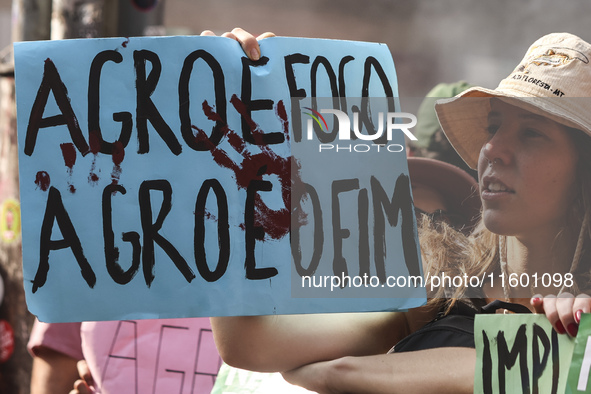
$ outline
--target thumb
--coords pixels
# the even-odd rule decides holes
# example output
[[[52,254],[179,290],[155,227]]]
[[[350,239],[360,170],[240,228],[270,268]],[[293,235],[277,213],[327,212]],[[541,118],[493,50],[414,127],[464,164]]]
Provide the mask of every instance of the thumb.
[[[539,294],[536,294],[530,299],[530,303],[533,307],[535,312],[540,314],[544,313],[543,302],[543,296]]]

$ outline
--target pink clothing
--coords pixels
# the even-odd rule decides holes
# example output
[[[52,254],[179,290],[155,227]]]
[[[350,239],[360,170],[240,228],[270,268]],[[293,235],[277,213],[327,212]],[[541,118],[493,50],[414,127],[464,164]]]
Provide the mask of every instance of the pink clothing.
[[[87,362],[94,379],[97,393],[169,393],[192,394],[210,393],[221,364],[221,360],[214,343],[209,318],[186,318],[181,319],[135,320],[52,324],[36,323],[28,346],[33,352],[36,347],[43,345],[75,357],[76,343],[71,339],[77,336],[78,346]]]
[[[82,351],[80,332],[81,323],[53,323],[51,324],[40,322],[36,320],[31,333],[27,346],[29,351],[33,356],[37,355],[37,351],[41,345],[69,356],[79,361],[84,358]]]

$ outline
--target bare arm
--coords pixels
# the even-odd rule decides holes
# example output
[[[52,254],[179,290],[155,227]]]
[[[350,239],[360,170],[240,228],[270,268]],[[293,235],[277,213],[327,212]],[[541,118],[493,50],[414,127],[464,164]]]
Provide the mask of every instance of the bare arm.
[[[472,393],[476,353],[474,349],[466,348],[438,348],[433,349],[395,354],[389,354],[361,357],[347,357],[336,360],[311,364],[283,374],[286,380],[293,384],[299,385],[319,393],[362,393],[366,394],[415,393]]]
[[[37,351],[37,355],[33,358],[33,363],[31,381],[31,394],[44,394],[67,393],[70,391],[74,383],[78,378],[78,374],[76,366],[77,360],[67,355],[43,346],[40,346]]]
[[[240,368],[265,372],[290,370],[313,362],[331,360],[346,356],[360,356],[386,353],[398,341],[430,320],[433,316],[433,311],[426,308],[417,308],[409,312],[390,312],[334,314],[282,315],[239,317],[223,317],[211,318],[215,341],[222,358],[230,365]]]

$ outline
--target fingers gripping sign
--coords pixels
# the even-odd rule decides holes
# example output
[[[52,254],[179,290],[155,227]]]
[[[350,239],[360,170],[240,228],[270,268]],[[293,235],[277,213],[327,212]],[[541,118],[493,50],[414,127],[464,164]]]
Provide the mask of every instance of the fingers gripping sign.
[[[571,364],[568,375],[567,388],[571,390],[566,392],[590,392],[591,386],[589,381],[591,376],[591,315],[588,313],[581,313],[579,318],[574,320],[578,322],[578,331],[574,347]],[[581,302],[582,300],[589,297],[581,297]],[[589,305],[580,305],[584,308]]]
[[[256,37],[250,33],[245,31],[241,28],[235,28],[230,32],[226,32],[222,34],[222,37],[232,38],[240,43],[244,51],[249,57],[252,61],[258,61],[261,55],[260,48],[258,44],[258,40],[270,37],[274,37],[276,35],[271,32],[266,32]],[[201,33],[201,36],[215,36],[215,33],[210,30],[206,30]]]
[[[88,394],[95,393],[94,385],[94,381],[87,364],[86,360],[80,360],[77,364],[77,368],[80,379],[76,380],[73,386],[73,390],[70,391],[70,394]]]
[[[576,337],[582,314],[591,312],[591,297],[585,294],[581,294],[576,297],[570,293],[563,293],[558,296],[550,295],[544,297],[540,295],[536,295],[531,299],[531,303],[534,308],[536,313],[545,313],[550,322],[559,334],[563,334],[567,333],[572,337]]]

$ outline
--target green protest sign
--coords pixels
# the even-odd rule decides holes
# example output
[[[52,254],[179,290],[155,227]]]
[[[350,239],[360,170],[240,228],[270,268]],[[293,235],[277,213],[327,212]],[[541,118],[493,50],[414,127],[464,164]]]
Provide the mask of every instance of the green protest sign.
[[[530,393],[564,393],[570,366],[575,340],[565,335],[560,335],[553,329],[545,315],[498,315],[477,315],[475,322],[475,340],[477,356],[474,387],[474,393],[511,393],[515,392]]]
[[[278,393],[287,394],[312,394],[315,393],[306,389],[289,383],[282,377],[281,372],[269,373],[257,372],[235,368],[223,363],[222,363],[213,388],[210,394],[274,394]]]
[[[573,354],[567,382],[566,393],[591,393],[591,385],[589,381],[591,366],[591,341],[589,340],[591,336],[591,314],[583,314],[581,320],[578,333],[575,341]]]

